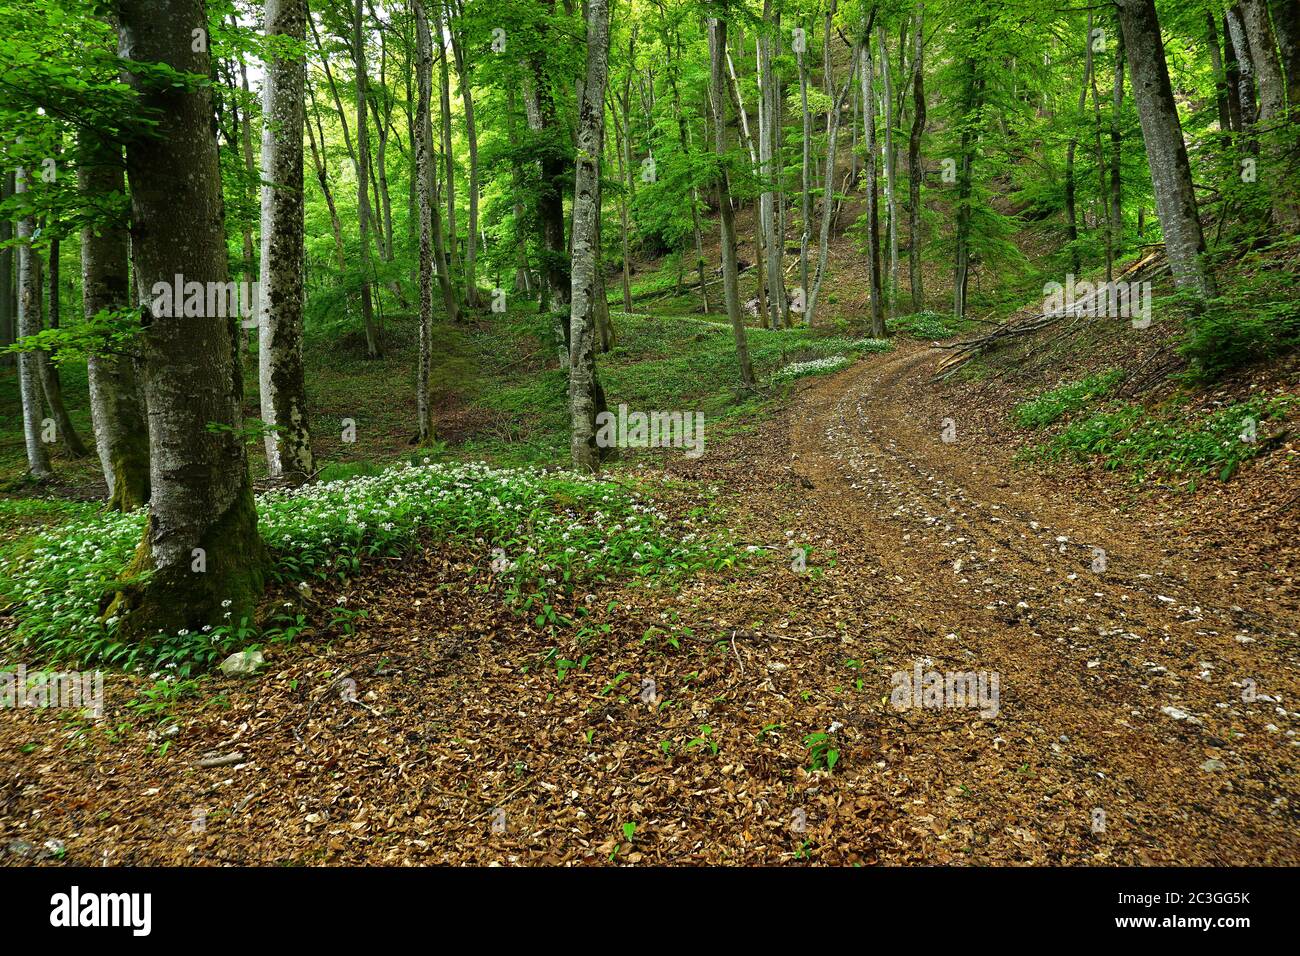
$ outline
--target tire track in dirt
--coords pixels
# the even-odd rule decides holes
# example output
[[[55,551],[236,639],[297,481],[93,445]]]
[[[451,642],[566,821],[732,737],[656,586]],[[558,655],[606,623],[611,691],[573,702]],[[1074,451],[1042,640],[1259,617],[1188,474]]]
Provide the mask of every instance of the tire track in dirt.
[[[1110,835],[1125,840],[1127,861],[1254,864],[1297,860],[1295,717],[1296,677],[1292,615],[1251,590],[1249,574],[1229,596],[1215,571],[1165,543],[1159,524],[1144,519],[1121,524],[1043,481],[1011,470],[1008,455],[962,433],[959,409],[946,413],[933,402],[900,399],[930,374],[931,352],[916,347],[891,353],[816,382],[801,394],[790,416],[795,469],[815,485],[813,493],[862,554],[876,555],[888,579],[931,583],[902,597],[931,619],[958,620],[952,632],[916,648],[917,657],[966,662],[963,669],[1001,674],[1001,712],[994,723],[1015,728],[1027,753],[1052,759],[1095,803],[1075,808],[1081,816],[1104,810]],[[955,418],[955,441],[944,442],[941,418]]]

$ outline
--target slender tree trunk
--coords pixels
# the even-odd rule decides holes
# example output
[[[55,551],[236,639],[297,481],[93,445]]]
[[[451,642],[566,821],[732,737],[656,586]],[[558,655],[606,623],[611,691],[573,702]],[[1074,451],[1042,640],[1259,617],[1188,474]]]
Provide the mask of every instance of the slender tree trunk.
[[[849,90],[853,81],[859,59],[859,45],[855,45],[850,58],[851,67],[838,95],[833,97],[828,119],[826,168],[827,172],[823,180],[822,215],[819,240],[818,260],[811,290],[807,300],[807,322],[810,329],[815,323],[815,311],[819,293],[826,271],[831,221],[834,215],[833,177],[837,156],[837,144],[841,113]]]
[[[1227,15],[1222,20],[1223,30],[1223,50],[1225,83],[1231,129],[1239,135],[1244,132],[1246,119],[1244,115],[1241,94],[1242,81],[1233,44],[1232,35]]]
[[[149,415],[151,463],[150,517],[142,545],[123,581],[123,592],[106,607],[106,617],[120,616],[122,633],[134,638],[250,620],[262,591],[267,558],[259,535],[243,437],[238,332],[235,317],[186,314],[156,297],[180,275],[185,283],[227,283],[228,274],[220,198],[221,185],[208,87],[161,86],[130,71],[132,62],[161,63],[184,74],[209,75],[207,45],[194,44],[195,33],[207,33],[202,0],[121,0],[118,54],[125,60],[126,81],[138,92],[140,106],[157,117],[156,135],[128,142],[127,164],[131,201],[131,244],[138,290],[144,298],[143,381]]]
[[[969,57],[965,59],[962,81],[962,116],[964,121],[960,139],[957,176],[953,308],[954,319],[965,319],[970,268],[970,238],[971,234],[974,154],[978,136],[968,123],[981,109],[984,84],[979,65],[975,58]]]
[[[870,335],[875,338],[883,338],[885,334],[884,308],[882,286],[878,191],[878,156],[875,126],[876,118],[876,100],[874,88],[874,71],[870,30],[868,26],[859,48],[859,77],[861,88],[861,98],[864,105],[864,140],[866,152],[864,174],[867,205],[867,259],[870,294]]]
[[[362,10],[363,0],[355,0],[353,7],[353,49],[356,95],[356,114],[357,136],[356,170],[358,197],[359,245],[359,267],[361,275],[361,294],[362,316],[369,358],[379,358],[380,352],[377,329],[374,322],[371,281],[373,276],[369,247],[371,215],[368,178],[370,165],[367,94],[368,84]]]
[[[778,114],[778,85],[775,62],[775,38],[772,34],[777,28],[777,15],[770,0],[764,0],[763,19],[768,29],[757,39],[760,62],[761,115],[759,152],[763,178],[762,209],[767,260],[766,268],[769,326],[775,330],[788,322],[788,305],[785,294],[783,267],[784,239],[780,231],[778,203],[779,193],[778,145],[780,136],[780,126]]]
[[[1268,8],[1264,0],[1242,0],[1240,7],[1248,40],[1257,83],[1259,106],[1258,118],[1262,151],[1261,159],[1269,174],[1269,189],[1274,221],[1285,233],[1292,234],[1300,229],[1300,210],[1296,206],[1293,183],[1297,176],[1296,165],[1300,147],[1294,127],[1287,123],[1287,88],[1279,59]]]
[[[48,408],[55,423],[58,436],[65,444],[70,455],[75,458],[87,457],[89,452],[72,422],[64,401],[61,379],[58,369],[47,351],[41,350],[36,353],[42,387]],[[49,298],[49,328],[53,330],[60,328],[60,244],[58,236],[57,213],[50,213],[51,233],[48,276]]]
[[[11,367],[15,364],[15,355],[5,354],[3,349],[14,342],[17,334],[16,321],[16,299],[14,295],[14,251],[8,244],[13,237],[13,223],[7,219],[0,219],[0,368]],[[9,171],[0,176],[0,202],[6,202],[13,194],[14,173]]]
[[[516,235],[515,240],[516,260],[515,281],[514,285],[515,291],[522,292],[531,296],[533,290],[528,257],[526,233],[524,229],[525,213],[521,197],[523,193],[523,170],[517,159],[512,156],[512,179],[514,190],[514,202],[513,207]],[[513,142],[515,137],[515,117],[516,113],[515,92],[513,87],[507,91],[507,131]],[[567,349],[564,353],[564,361],[567,361]]]
[[[304,297],[303,276],[304,246],[303,147],[305,64],[297,55],[286,58],[272,57],[267,64],[263,90],[262,174],[259,321],[259,374],[261,415],[266,426],[265,445],[269,475],[298,483],[311,478],[315,469],[309,424],[302,346]],[[306,0],[265,0],[265,35],[305,42]]]
[[[436,40],[439,49],[440,89],[440,132],[444,165],[447,237],[449,257],[449,267],[453,278],[459,271],[459,237],[457,222],[455,167],[452,139],[452,117],[450,101],[450,75],[447,52],[447,46],[442,7],[443,0],[433,0],[432,6]]]
[[[1124,95],[1125,53],[1122,30],[1118,35],[1114,73],[1110,122],[1111,155],[1110,174],[1110,196],[1109,211],[1110,227],[1115,256],[1120,256],[1124,249],[1124,223],[1122,203],[1122,172],[1123,138],[1121,121]]]
[[[565,238],[564,182],[569,172],[557,149],[547,148],[540,160],[541,190],[537,200],[545,291],[544,302],[556,311],[568,305],[571,285],[568,250]],[[530,64],[532,72],[523,90],[530,128],[551,138],[558,135],[554,101],[542,63],[534,58]],[[557,331],[565,364],[568,360],[568,350],[562,347],[568,336],[563,334],[565,323],[561,322]]]
[[[1106,276],[1107,283],[1114,280],[1114,251],[1115,241],[1107,199],[1107,162],[1103,144],[1102,121],[1099,88],[1097,76],[1100,71],[1099,61],[1094,59],[1088,71],[1093,105],[1094,133],[1094,145],[1098,176],[1098,201],[1102,207],[1097,216],[1099,226],[1104,229]]]
[[[924,308],[923,279],[920,258],[921,242],[921,189],[924,173],[921,157],[921,143],[927,120],[924,78],[923,42],[924,2],[918,2],[914,38],[913,89],[913,120],[909,141],[909,265],[912,305],[913,312],[921,312]]]
[[[1205,13],[1206,23],[1206,38],[1215,79],[1215,96],[1219,129],[1224,135],[1229,134],[1233,128],[1230,115],[1227,93],[1227,80],[1220,48],[1215,14],[1211,11]]]
[[[1185,144],[1168,74],[1154,0],[1116,0],[1134,94],[1141,124],[1168,258],[1177,285],[1192,289],[1204,299],[1216,294],[1215,278],[1204,260],[1205,247]]]
[[[1070,119],[1071,132],[1066,154],[1064,190],[1067,220],[1067,237],[1070,253],[1072,274],[1079,275],[1082,267],[1079,243],[1080,235],[1076,196],[1077,192],[1077,179],[1075,173],[1075,163],[1078,145],[1078,135],[1074,127],[1080,122],[1086,104],[1090,78],[1093,71],[1092,37],[1093,15],[1089,14],[1085,42],[1085,63],[1076,112]]]
[[[148,502],[150,483],[149,436],[137,365],[139,358],[132,342],[127,352],[109,351],[86,356],[92,419],[111,510],[130,511]],[[81,236],[83,311],[86,322],[91,323],[100,312],[126,309],[132,300],[129,286],[128,237],[124,215],[121,221],[83,225]],[[78,170],[78,184],[87,206],[106,206],[125,193],[125,178],[121,152],[91,134],[82,138]]]
[[[1286,87],[1279,62],[1268,10],[1265,0],[1241,0],[1239,5],[1249,47],[1259,102],[1258,121],[1262,124],[1267,124],[1284,113],[1286,106]]]
[[[418,97],[416,112],[418,130],[414,148],[418,183],[420,304],[419,309],[419,354],[417,370],[417,439],[420,444],[426,444],[433,440],[435,433],[432,411],[431,388],[432,342],[432,305],[434,268],[433,228],[433,212],[435,205],[432,184],[434,178],[430,113],[432,94],[432,54],[428,20],[421,0],[413,0],[416,28],[417,57],[416,62]],[[444,302],[448,290],[444,290]]]
[[[621,288],[623,311],[628,314],[632,309],[630,269],[629,231],[630,227],[629,210],[633,187],[631,185],[633,178],[630,172],[631,164],[628,119],[626,109],[622,113],[616,108],[622,103],[611,105],[611,114],[615,123],[615,138],[614,149],[620,182],[624,186],[619,201],[621,259]]]
[[[241,52],[238,56],[241,86],[244,96],[244,108],[236,110],[241,150],[246,178],[240,189],[240,194],[245,208],[250,208],[254,200],[252,194],[257,174],[253,156],[250,109],[246,104],[252,101],[246,63]],[[251,281],[257,277],[256,264],[251,222],[248,215],[240,215],[240,224],[242,241],[244,280]],[[236,23],[236,18],[232,15],[230,19],[233,27]]]
[[[1300,108],[1300,5],[1293,0],[1269,0],[1268,4],[1278,45],[1281,65],[1287,83],[1287,101],[1292,112]]]
[[[889,285],[887,295],[888,314],[892,319],[896,310],[896,299],[899,282],[899,250],[898,246],[895,156],[893,134],[894,120],[891,69],[883,24],[878,30],[881,64],[881,73],[884,83],[885,125],[885,185],[888,222],[889,272]]]
[[[796,55],[799,77],[802,127],[802,152],[800,214],[801,219],[800,254],[800,285],[805,301],[809,288],[809,249],[811,234],[811,222],[812,122],[808,99],[808,71],[804,58],[806,47],[806,37],[805,33],[805,49],[796,49]]]
[[[1240,4],[1229,9],[1224,15],[1228,34],[1231,38],[1233,67],[1238,80],[1239,99],[1243,130],[1252,130],[1258,120],[1258,112],[1254,68]]]
[[[738,78],[733,60],[728,49],[725,56],[732,105],[739,119],[742,136],[750,159],[751,174],[757,182],[761,177],[761,167],[754,138],[751,133]],[[765,275],[765,259],[766,255],[765,236],[762,219],[757,210],[753,218],[754,232],[754,255],[756,270],[756,281],[758,312],[760,316],[767,316],[767,301]]]
[[[476,271],[478,249],[479,215],[479,188],[478,139],[472,88],[471,74],[467,67],[461,44],[453,32],[452,42],[465,117],[469,164],[467,185],[468,195],[468,223],[466,249],[464,264],[465,302],[467,307],[473,309],[478,307],[478,293]]]
[[[330,184],[323,149],[324,141],[322,128],[321,133],[321,146],[319,150],[312,122],[306,122],[308,139],[319,184],[325,199],[331,222],[331,229],[334,239],[337,266],[341,274],[346,268],[346,258],[341,223]],[[307,84],[308,95],[313,99],[313,113],[319,127],[319,112],[315,109],[314,96],[311,92],[311,85]]]
[[[23,429],[29,474],[39,481],[52,476],[48,447],[42,437],[44,419],[38,353],[28,349],[18,354],[20,392],[23,417]],[[17,220],[18,256],[18,289],[17,334],[19,339],[38,334],[41,329],[41,290],[40,257],[32,246],[36,226],[34,216],[26,210]],[[28,192],[27,171],[19,167],[16,173],[14,194],[19,197]]]
[[[608,71],[609,13],[607,0],[587,0],[587,66],[578,118],[573,224],[574,247],[571,292],[569,397],[572,425],[571,448],[572,465],[578,471],[595,472],[600,458],[595,438],[599,387],[595,365],[596,297],[599,287],[595,272],[599,266],[599,184],[604,122],[604,97]]]
[[[720,165],[715,182],[715,196],[720,218],[720,240],[725,304],[733,331],[742,383],[747,388],[753,387],[755,380],[748,350],[747,335],[739,295],[735,220],[725,166]],[[726,134],[726,90],[725,63],[727,44],[727,21],[719,17],[708,20],[711,74],[710,97],[715,116],[714,128],[715,150],[719,163],[723,164],[727,149]]]

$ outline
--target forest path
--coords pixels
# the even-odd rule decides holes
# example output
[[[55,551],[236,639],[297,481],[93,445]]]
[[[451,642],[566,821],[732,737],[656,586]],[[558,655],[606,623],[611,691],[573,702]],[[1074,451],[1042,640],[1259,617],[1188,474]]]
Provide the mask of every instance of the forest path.
[[[1295,839],[1297,738],[1286,734],[1295,721],[1271,696],[1295,707],[1295,598],[1272,585],[1266,572],[1231,554],[1203,555],[1194,540],[1174,533],[1158,509],[1115,515],[1028,473],[1010,471],[1007,450],[982,446],[961,431],[961,410],[947,411],[929,383],[935,352],[905,347],[818,381],[802,392],[790,414],[793,468],[813,485],[811,508],[835,523],[839,558],[860,575],[891,580],[907,617],[943,620],[948,632],[916,649],[937,671],[991,671],[1000,674],[999,744],[1051,762],[1082,804],[1052,811],[1073,817],[1052,826],[1096,825],[1136,846],[1134,861],[1251,863],[1298,859]],[[1051,804],[1053,787],[1045,786],[1043,811]]]

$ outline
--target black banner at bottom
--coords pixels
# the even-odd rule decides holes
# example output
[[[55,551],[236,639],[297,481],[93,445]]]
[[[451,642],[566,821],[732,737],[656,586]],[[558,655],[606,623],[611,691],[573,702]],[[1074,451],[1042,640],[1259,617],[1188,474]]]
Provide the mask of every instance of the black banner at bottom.
[[[444,932],[453,928],[534,942],[588,925],[591,943],[620,926],[682,939],[681,933],[724,934],[734,943],[751,934],[768,945],[780,938],[811,940],[852,927],[872,935],[907,926],[951,940],[963,925],[987,933],[1016,934],[1038,926],[1071,939],[1135,938],[1184,942],[1194,935],[1220,945],[1293,935],[1298,923],[1285,888],[1294,878],[1293,871],[1265,869],[709,869],[218,869],[108,869],[51,867],[0,870],[0,911],[10,952],[27,938],[96,938],[131,947],[203,939],[208,933],[344,945],[374,940],[376,931]]]

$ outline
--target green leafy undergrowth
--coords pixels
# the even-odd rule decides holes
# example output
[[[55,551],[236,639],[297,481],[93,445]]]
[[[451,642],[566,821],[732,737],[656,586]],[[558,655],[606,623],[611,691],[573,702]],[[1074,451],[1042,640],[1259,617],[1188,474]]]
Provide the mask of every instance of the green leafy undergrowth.
[[[1124,370],[1116,368],[1105,371],[1042,393],[1035,398],[1017,405],[1012,414],[1014,422],[1022,428],[1040,429],[1074,413],[1097,400],[1107,397],[1124,376]]]
[[[1162,418],[1135,404],[1114,404],[1070,424],[1054,437],[1026,451],[1026,457],[1050,460],[1069,459],[1082,462],[1095,461],[1108,470],[1125,470],[1140,478],[1155,475],[1213,475],[1223,482],[1229,479],[1243,463],[1267,448],[1266,423],[1283,421],[1300,400],[1291,394],[1271,397],[1259,396],[1198,417],[1178,410]]]
[[[289,491],[271,491],[258,498],[259,529],[273,557],[273,581],[291,584],[348,579],[371,560],[408,554],[424,536],[479,552],[516,606],[530,612],[573,596],[575,588],[615,576],[661,578],[732,566],[739,554],[700,508],[681,518],[670,517],[649,494],[623,484],[571,473],[495,468],[475,462],[412,465]],[[170,667],[183,674],[211,665],[222,655],[256,640],[290,640],[307,625],[301,616],[280,615],[259,631],[243,619],[197,634],[159,635],[154,641],[130,644],[117,640],[117,619],[99,620],[100,597],[113,586],[144,534],[145,511],[127,514],[99,513],[73,518],[54,530],[0,551],[0,602],[13,605],[17,625],[10,641],[35,659],[94,661],[122,667]]]

